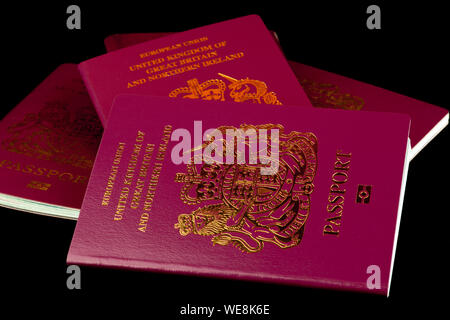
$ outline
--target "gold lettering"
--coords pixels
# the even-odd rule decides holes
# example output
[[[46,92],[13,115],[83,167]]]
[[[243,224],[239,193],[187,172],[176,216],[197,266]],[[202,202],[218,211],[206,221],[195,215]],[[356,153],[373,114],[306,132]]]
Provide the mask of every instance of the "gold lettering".
[[[325,225],[323,229],[323,233],[324,235],[326,234],[338,236],[339,235],[339,231],[334,230],[332,226],[330,225]]]
[[[111,166],[110,173],[108,178],[107,183],[103,196],[101,205],[105,206],[109,205],[110,198],[113,190],[116,179],[116,178],[124,149],[126,144],[123,142],[119,142],[116,151],[115,155],[113,159],[113,165]]]
[[[181,48],[182,45],[179,43],[173,45],[164,47],[149,51],[139,54],[140,59],[141,58],[145,58],[145,57],[157,55],[163,53]]]
[[[138,226],[138,230],[142,232],[146,232],[147,228],[147,226],[149,219],[149,214],[146,212],[145,212],[141,214],[140,219]]]
[[[119,196],[119,200],[117,206],[116,205],[116,210],[114,214],[114,219],[115,221],[119,221],[123,219],[123,216],[125,209],[129,193],[129,188],[127,187],[123,187]]]
[[[344,208],[345,196],[346,191],[345,186],[349,179],[349,172],[351,160],[351,153],[345,153],[341,150],[336,150],[336,160],[334,164],[333,171],[331,178],[332,183],[329,190],[328,201],[326,208],[327,218],[325,218],[326,224],[323,228],[323,235],[332,235],[339,236]]]
[[[169,142],[172,129],[172,125],[165,125],[163,135],[157,150],[156,160],[159,161],[154,163],[149,176],[148,186],[144,196],[143,211],[140,217],[139,223],[137,229],[142,232],[146,232],[149,219],[155,195],[156,195],[156,190],[161,172],[166,151],[168,142]],[[145,151],[150,158],[153,153],[156,146],[152,144],[147,144]],[[147,173],[148,165],[145,169],[145,176]],[[143,184],[140,190],[142,195],[143,190]],[[145,161],[145,154],[144,159]],[[144,160],[143,163],[144,166]]]
[[[157,58],[159,59],[155,59],[140,63],[140,64],[133,65],[129,67],[130,71],[134,71],[144,69],[154,65],[160,64],[166,60],[163,58]]]
[[[202,63],[203,67],[207,67],[212,66],[217,64],[226,62],[244,57],[244,52],[237,52],[239,53],[232,54],[222,57],[220,57],[206,61],[205,61]]]
[[[138,86],[143,84],[146,83],[146,79],[145,78],[141,78],[141,79],[136,80],[129,82],[128,81],[127,88],[130,88]]]

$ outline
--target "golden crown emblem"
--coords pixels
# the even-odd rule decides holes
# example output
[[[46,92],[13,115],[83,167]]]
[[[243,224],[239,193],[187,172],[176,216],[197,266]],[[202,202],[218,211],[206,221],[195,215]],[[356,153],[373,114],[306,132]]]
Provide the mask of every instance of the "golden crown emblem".
[[[361,97],[357,96],[347,93],[342,92],[338,86],[330,83],[323,83],[307,79],[302,79],[300,82],[307,95],[314,107],[333,108],[337,109],[354,110],[361,110],[365,103]]]
[[[187,165],[187,172],[176,174],[175,181],[182,184],[180,197],[184,204],[197,207],[193,212],[180,214],[174,226],[182,236],[195,235],[212,237],[213,245],[232,245],[244,252],[257,252],[263,249],[265,243],[271,243],[283,249],[294,247],[300,243],[310,208],[310,197],[314,188],[313,183],[317,168],[317,137],[311,132],[304,133],[293,131],[286,134],[282,125],[276,124],[265,124],[261,125],[241,125],[241,129],[276,129],[280,130],[279,142],[278,172],[272,175],[262,175],[257,164],[235,164],[205,163],[197,164],[193,161]],[[221,131],[231,127],[226,126],[217,128]],[[207,148],[206,143],[201,148]]]
[[[226,101],[226,91],[229,90],[228,97],[237,102],[250,102],[277,105],[283,104],[278,99],[275,92],[269,91],[267,85],[263,81],[255,80],[247,78],[239,80],[218,72],[219,76],[229,81],[228,87],[222,79],[211,79],[201,83],[195,78],[187,81],[187,86],[178,88],[169,93],[169,97],[176,97],[180,96],[184,98],[209,100]]]

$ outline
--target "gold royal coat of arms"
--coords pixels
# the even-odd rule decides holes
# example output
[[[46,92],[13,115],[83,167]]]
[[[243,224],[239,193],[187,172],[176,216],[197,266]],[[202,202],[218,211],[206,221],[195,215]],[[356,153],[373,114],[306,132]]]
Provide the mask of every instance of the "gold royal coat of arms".
[[[198,207],[190,213],[180,213],[174,226],[182,236],[195,235],[210,237],[214,245],[231,245],[244,252],[251,253],[261,251],[266,243],[271,243],[283,249],[297,246],[301,241],[310,209],[310,198],[314,187],[313,182],[317,167],[317,137],[312,133],[303,133],[292,131],[288,134],[284,133],[284,129],[282,125],[267,124],[263,125],[241,125],[241,129],[279,129],[279,165],[277,173],[270,175],[261,175],[260,170],[261,164],[236,164],[206,163],[196,164],[193,160],[187,165],[187,172],[176,174],[175,181],[183,184],[180,194],[181,199],[185,204]],[[223,132],[232,127],[226,126],[217,128]],[[203,150],[209,142],[202,145]],[[235,150],[235,161],[238,156]],[[267,146],[270,147],[270,139]]]
[[[187,87],[182,87],[175,89],[169,93],[169,97],[173,98],[178,97],[196,99],[224,101],[229,99],[226,97],[227,87],[229,91],[228,95],[231,100],[237,102],[248,102],[278,105],[282,105],[282,103],[278,100],[275,92],[269,90],[265,82],[247,78],[239,80],[218,72],[219,76],[229,81],[228,88],[225,82],[219,79],[210,79],[201,83],[195,78],[191,79],[187,81]]]

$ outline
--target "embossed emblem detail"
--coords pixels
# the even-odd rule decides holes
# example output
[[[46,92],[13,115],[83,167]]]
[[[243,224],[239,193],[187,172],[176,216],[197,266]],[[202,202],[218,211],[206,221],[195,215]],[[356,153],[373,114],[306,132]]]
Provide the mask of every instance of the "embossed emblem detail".
[[[342,92],[340,88],[336,85],[329,83],[323,83],[306,79],[302,79],[300,83],[305,91],[313,106],[316,107],[330,108],[352,110],[361,110],[364,106],[365,102],[361,97],[353,95],[349,93]]]
[[[76,113],[69,110],[69,108],[59,101],[47,102],[39,112],[25,114],[23,119],[8,127],[8,136],[2,139],[1,146],[7,151],[25,155],[37,159],[42,159],[69,164],[77,167],[88,168],[92,167],[94,158],[85,156],[86,149],[98,145],[102,132],[102,127],[93,107],[87,106],[79,108]]]
[[[220,79],[211,79],[201,83],[195,78],[187,81],[188,86],[175,89],[169,93],[169,97],[177,97],[179,96],[185,98],[210,100],[225,101],[228,97],[237,102],[250,102],[277,105],[283,105],[278,99],[275,92],[269,92],[267,85],[262,81],[254,80],[247,78],[238,80],[229,76],[219,73],[218,75],[229,81],[228,88],[224,81]]]
[[[174,226],[182,236],[193,235],[209,236],[214,245],[232,245],[245,252],[257,252],[263,249],[265,243],[271,243],[283,249],[297,246],[301,240],[310,209],[310,198],[314,188],[313,182],[317,167],[317,137],[312,133],[302,133],[294,131],[286,134],[282,125],[267,124],[258,126],[242,125],[241,129],[277,128],[280,132],[279,139],[279,171],[273,175],[260,175],[259,165],[243,164],[207,164],[195,164],[193,160],[187,167],[187,172],[176,174],[175,181],[183,184],[179,197],[185,204],[198,207],[190,213],[180,214]],[[217,129],[223,131],[228,127],[221,127]],[[201,148],[207,148],[206,143]]]

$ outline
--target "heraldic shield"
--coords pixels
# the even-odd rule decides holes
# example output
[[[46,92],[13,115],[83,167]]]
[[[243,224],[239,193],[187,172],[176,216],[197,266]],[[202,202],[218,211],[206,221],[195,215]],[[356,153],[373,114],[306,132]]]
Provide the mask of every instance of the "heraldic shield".
[[[180,213],[175,227],[182,236],[194,235],[209,236],[214,245],[232,245],[244,252],[251,253],[261,251],[266,243],[271,243],[283,249],[297,246],[301,240],[310,210],[310,200],[314,187],[313,182],[317,167],[317,137],[312,133],[303,133],[292,131],[288,134],[284,133],[284,129],[282,125],[266,124],[264,125],[241,125],[240,129],[228,126],[218,128],[222,133],[231,128],[241,132],[250,129],[267,129],[278,129],[279,161],[278,171],[272,175],[262,175],[260,171],[262,164],[238,164],[236,160],[233,164],[207,163],[196,164],[193,157],[187,168],[187,172],[176,174],[175,181],[183,184],[180,194],[181,199],[186,205],[198,206],[192,213]],[[272,140],[268,138],[266,154],[270,154]],[[201,147],[206,148],[210,142],[206,142]],[[235,161],[238,155],[234,148]]]

